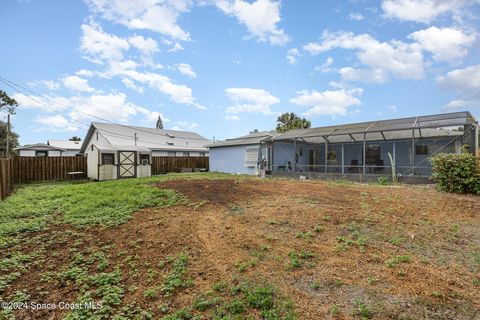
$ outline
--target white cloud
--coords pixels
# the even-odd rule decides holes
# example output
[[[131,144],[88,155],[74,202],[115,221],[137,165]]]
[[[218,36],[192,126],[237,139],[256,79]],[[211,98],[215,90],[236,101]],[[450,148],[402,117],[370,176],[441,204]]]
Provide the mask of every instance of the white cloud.
[[[309,108],[303,114],[307,116],[328,115],[332,116],[341,115],[347,115],[349,112],[349,108],[361,104],[361,102],[358,97],[363,93],[363,90],[359,88],[349,89],[350,90],[342,89],[333,91],[329,90],[321,92],[314,90],[309,91],[305,90],[299,91],[297,97],[290,100],[290,102],[300,106]]]
[[[393,40],[389,42],[381,42],[373,38],[367,34],[355,35],[349,32],[342,32],[334,33],[324,32],[321,43],[309,43],[303,47],[304,50],[314,55],[334,49],[339,48],[350,50],[356,50],[359,61],[370,69],[369,74],[376,75],[379,83],[380,79],[384,82],[391,77],[403,79],[421,79],[424,75],[424,64],[421,46],[415,43],[408,44],[401,41]],[[357,80],[361,80],[359,75],[366,72],[351,68],[343,71],[347,77]],[[383,76],[378,77],[379,73]]]
[[[75,74],[79,76],[90,77],[94,75],[95,73],[89,70],[83,69],[80,70],[75,73]]]
[[[461,9],[468,6],[473,5],[478,2],[474,0],[384,0],[382,3],[382,8],[386,17],[407,21],[413,21],[423,23],[429,23],[436,19],[437,17],[448,14],[458,15]]]
[[[188,77],[192,78],[196,78],[197,76],[195,72],[194,72],[189,64],[183,63],[178,63],[180,64],[176,64],[175,66],[180,73]]]
[[[44,111],[57,112],[62,111],[70,107],[69,100],[63,97],[59,96],[52,97],[47,95],[42,96],[26,95],[21,93],[17,93],[12,96],[18,103],[20,108],[39,109]]]
[[[297,60],[297,59],[300,55],[298,48],[292,48],[287,51],[287,59],[290,64],[296,64]]]
[[[234,16],[238,19],[240,23],[245,24],[252,37],[256,38],[260,41],[267,41],[274,45],[284,45],[291,39],[282,29],[278,29],[277,24],[281,21],[280,10],[280,2],[272,0],[257,0],[251,3],[243,0],[218,0],[215,5],[228,15]]]
[[[93,24],[88,25],[84,24],[81,26],[83,33],[81,40],[80,50],[86,55],[85,58],[95,63],[102,64],[106,61],[115,60],[123,60],[123,51],[130,48],[128,41],[111,34],[106,33],[99,25]]]
[[[133,90],[141,94],[144,92],[143,88],[136,85],[132,80],[125,78],[123,80],[122,78],[122,83],[128,88]]]
[[[226,120],[232,121],[235,121],[240,120],[240,117],[235,115],[228,115],[224,117]]]
[[[360,68],[344,67],[339,70],[342,80],[347,81],[361,81],[369,83],[383,83],[387,82],[390,78],[388,72],[384,69],[378,68],[380,69],[370,69],[366,68],[362,69]]]
[[[351,13],[349,14],[349,18],[350,20],[359,21],[364,20],[364,18],[362,14],[358,13]]]
[[[253,113],[272,114],[271,107],[281,101],[278,98],[274,96],[267,91],[262,89],[244,88],[226,88],[225,91],[227,95],[231,100],[235,102],[235,105],[226,109],[227,113],[234,114],[242,113],[246,112]]]
[[[75,91],[84,92],[93,92],[94,90],[93,88],[89,86],[88,81],[77,76],[68,76],[62,79],[63,85],[67,88]]]
[[[475,35],[468,35],[459,30],[452,28],[438,28],[434,26],[427,29],[414,32],[407,37],[414,40],[425,50],[431,52],[435,61],[454,61],[462,58],[468,54],[468,47],[472,45],[475,40]]]
[[[474,65],[462,69],[458,69],[448,72],[446,75],[437,77],[436,82],[442,89],[451,90],[457,93],[457,98],[449,102],[446,108],[457,108],[480,107],[480,65]]]
[[[90,10],[100,15],[105,19],[111,21],[124,25],[130,29],[142,29],[156,32],[174,39],[182,40],[186,41],[190,39],[190,34],[182,29],[178,24],[177,20],[180,14],[189,11],[192,1],[188,0],[139,0],[135,1],[127,0],[87,0]]]
[[[174,124],[177,124],[171,129],[174,130],[180,130],[178,131],[187,130],[191,130],[189,131],[196,130],[199,126],[199,124],[195,122],[182,121],[178,121]]]
[[[34,119],[34,121],[40,124],[46,126],[39,131],[44,130],[53,131],[55,132],[60,131],[67,132],[80,130],[77,126],[73,125],[66,119],[63,116],[59,115],[55,115],[51,116],[38,116],[38,117]]]
[[[145,38],[142,36],[136,35],[129,38],[128,41],[131,45],[138,49],[142,54],[146,56],[150,56],[155,53],[158,52],[158,43],[154,40],[151,38]]]
[[[326,73],[327,73],[332,71],[331,65],[333,64],[334,60],[332,57],[328,57],[325,62],[321,65],[314,68],[314,70],[319,72]]]

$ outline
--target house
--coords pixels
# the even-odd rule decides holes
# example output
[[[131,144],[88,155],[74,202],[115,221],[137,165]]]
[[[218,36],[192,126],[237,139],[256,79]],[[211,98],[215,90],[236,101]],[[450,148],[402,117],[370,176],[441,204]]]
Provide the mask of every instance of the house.
[[[18,151],[18,155],[22,157],[59,157],[68,150],[62,148],[51,146],[47,144],[41,143],[32,144],[19,147],[12,149]]]
[[[87,175],[90,179],[99,180],[133,177],[143,177],[151,175],[151,169],[152,157],[158,156],[203,157],[208,156],[208,150],[205,146],[210,142],[196,133],[184,131],[167,130],[126,125],[99,123],[94,122],[90,126],[79,152],[87,156]]]
[[[465,150],[474,154],[478,147],[478,123],[469,112],[450,113],[340,125],[288,131],[262,141],[260,151],[265,150],[265,153],[260,153],[259,158],[270,154],[266,167],[270,169],[273,175],[284,176],[332,177],[339,176],[349,179],[356,179],[364,177],[368,179],[377,179],[381,176],[391,177],[393,171],[405,180],[413,180],[417,177],[429,178],[432,173],[429,158],[438,153],[459,153]]]
[[[81,141],[61,140],[47,140],[47,145],[58,148],[63,149],[62,156],[74,156],[80,153]]]
[[[41,143],[27,145],[15,148],[13,149],[19,151],[19,156],[24,157],[57,157],[74,156],[78,154],[80,150],[81,145],[79,141],[59,140],[48,140],[47,144]]]
[[[264,150],[263,152],[265,159],[259,158],[260,142],[265,139],[274,137],[276,135],[275,131],[260,131],[256,130],[251,132],[247,135],[232,139],[217,142],[207,145],[210,151],[209,162],[209,171],[213,172],[217,172],[245,174],[254,174],[258,172],[260,163],[263,160],[267,162],[270,161],[268,153]]]

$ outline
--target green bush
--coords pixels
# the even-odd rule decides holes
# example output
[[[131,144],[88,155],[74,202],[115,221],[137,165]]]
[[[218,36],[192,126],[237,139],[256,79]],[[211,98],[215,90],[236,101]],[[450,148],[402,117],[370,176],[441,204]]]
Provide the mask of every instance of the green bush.
[[[463,153],[461,154],[439,154],[431,158],[430,160],[432,164],[433,176],[439,190],[457,193],[475,193],[480,194],[480,170],[477,165],[477,160],[474,155],[467,153]]]

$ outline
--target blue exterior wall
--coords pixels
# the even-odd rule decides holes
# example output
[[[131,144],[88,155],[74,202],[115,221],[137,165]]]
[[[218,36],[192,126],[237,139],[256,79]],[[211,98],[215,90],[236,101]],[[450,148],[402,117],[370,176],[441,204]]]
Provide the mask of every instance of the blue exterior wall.
[[[257,146],[259,145],[244,145],[240,146],[230,146],[210,148],[209,153],[209,172],[220,172],[236,174],[238,173],[243,174],[255,174],[255,167],[245,167],[245,153],[247,147]]]

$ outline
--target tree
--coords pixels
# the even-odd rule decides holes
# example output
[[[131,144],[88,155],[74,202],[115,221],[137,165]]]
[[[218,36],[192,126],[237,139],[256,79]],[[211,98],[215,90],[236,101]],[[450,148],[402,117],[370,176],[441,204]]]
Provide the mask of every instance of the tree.
[[[308,120],[304,118],[300,118],[300,117],[293,113],[284,113],[277,118],[277,125],[276,129],[278,133],[283,133],[290,130],[297,129],[301,129],[310,128],[312,123]]]
[[[81,141],[81,138],[77,136],[74,136],[70,138],[69,141]]]
[[[2,156],[6,156],[7,127],[7,123],[3,121],[0,121],[0,157]],[[18,143],[19,135],[12,131],[12,128],[10,128],[9,139],[8,137],[9,143],[9,150],[10,150],[19,146],[19,141]]]
[[[0,111],[7,110],[8,113],[11,114],[15,114],[15,109],[18,105],[18,104],[15,99],[9,97],[5,91],[0,90]]]
[[[156,128],[159,129],[163,129],[163,122],[161,117],[159,114],[156,124]]]

